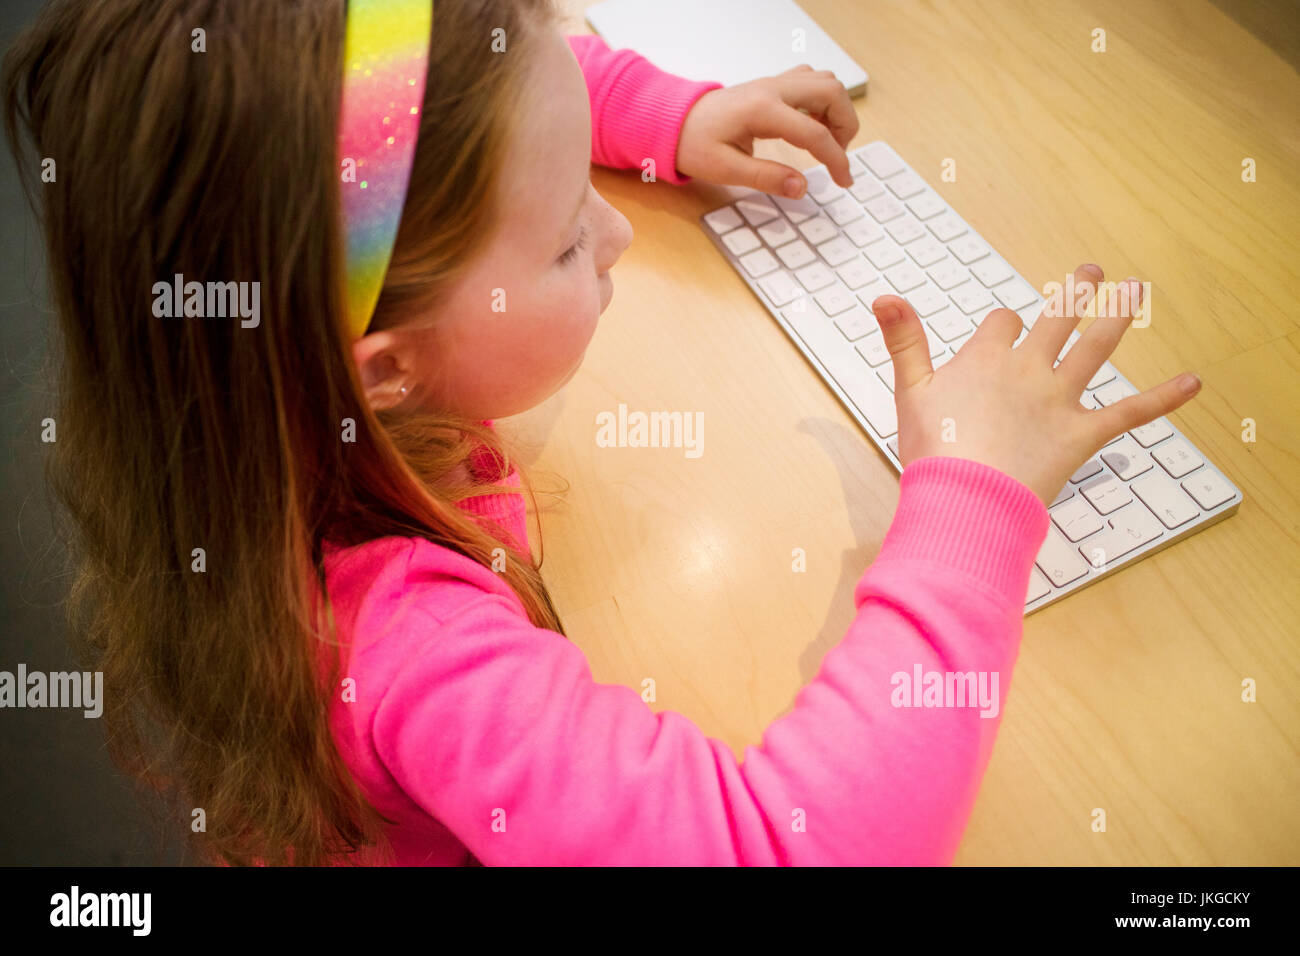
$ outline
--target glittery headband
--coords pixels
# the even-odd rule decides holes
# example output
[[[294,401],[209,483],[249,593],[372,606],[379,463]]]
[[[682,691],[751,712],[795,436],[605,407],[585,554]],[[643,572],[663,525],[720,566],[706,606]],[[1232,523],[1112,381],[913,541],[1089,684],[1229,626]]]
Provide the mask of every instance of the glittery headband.
[[[417,141],[426,79],[434,0],[349,0],[347,7],[341,108],[338,140],[342,186],[342,208],[346,238],[346,268],[348,327],[354,338],[362,336],[369,325],[387,271],[405,199]]]

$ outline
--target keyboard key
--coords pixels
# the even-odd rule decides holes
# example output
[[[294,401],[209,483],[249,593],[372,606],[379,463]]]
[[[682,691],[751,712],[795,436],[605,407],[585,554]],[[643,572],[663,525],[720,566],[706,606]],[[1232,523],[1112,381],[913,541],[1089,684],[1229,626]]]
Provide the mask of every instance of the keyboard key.
[[[887,231],[892,239],[901,246],[928,235],[923,226],[914,219],[907,218],[896,220],[887,227]]]
[[[874,143],[857,151],[857,156],[877,178],[885,179],[904,169],[905,165],[889,147],[882,143]]]
[[[1105,474],[1081,486],[1082,493],[1101,514],[1106,515],[1129,503],[1133,499],[1128,487],[1111,474]]]
[[[1160,523],[1145,506],[1138,502],[1133,502],[1110,517],[1105,528],[1084,543],[1080,550],[1086,550],[1094,567],[1099,569],[1111,562],[1160,537],[1165,532]]]
[[[780,217],[760,227],[757,232],[769,246],[775,248],[798,238],[798,235],[786,218]]]
[[[904,263],[884,273],[885,277],[894,287],[897,292],[901,295],[921,286],[925,283],[925,275],[909,263]]]
[[[893,288],[885,279],[883,274],[866,286],[857,291],[858,297],[865,307],[874,312],[873,305],[875,299],[883,295],[892,295],[896,294]]]
[[[1133,482],[1131,489],[1168,529],[1174,529],[1198,516],[1200,512],[1193,501],[1177,482],[1170,479],[1158,472],[1154,472]]]
[[[1058,494],[1048,506],[1049,509],[1054,508],[1074,496],[1074,489],[1066,485]]]
[[[861,356],[870,366],[874,368],[890,361],[891,357],[880,332],[868,334],[868,338],[856,345],[857,350]]]
[[[1132,439],[1126,435],[1109,445],[1101,454],[1102,460],[1123,480],[1128,481],[1150,470],[1153,466],[1150,455],[1146,452]]]
[[[920,220],[927,220],[945,211],[949,207],[934,193],[926,192],[909,200],[906,205],[916,218]]]
[[[879,273],[875,270],[860,256],[856,256],[851,260],[835,270],[836,273],[848,288],[855,291],[878,278]]]
[[[1131,430],[1129,434],[1133,436],[1142,447],[1148,448],[1173,435],[1173,429],[1163,417],[1154,421]]]
[[[1108,363],[1104,363],[1098,370],[1084,388],[1090,390],[1095,389],[1113,380],[1116,374],[1115,369]]]
[[[993,293],[1002,305],[1013,310],[1019,310],[1037,301],[1039,295],[1027,283],[1019,279],[1014,279],[993,289]]]
[[[930,349],[930,357],[932,360],[947,352],[948,348],[941,338],[937,335],[927,326],[923,322],[923,326]]]
[[[967,335],[954,340],[949,347],[955,353],[961,349],[973,336]]]
[[[889,195],[883,195],[865,204],[865,208],[877,222],[885,223],[903,214],[905,209]]]
[[[758,281],[758,285],[775,307],[783,306],[802,294],[802,290],[787,272],[776,272]]]
[[[990,288],[1003,282],[1014,275],[1013,270],[1003,262],[992,257],[988,257],[982,261],[976,263],[970,267],[970,272],[984,285]]]
[[[774,201],[784,212],[791,222],[797,224],[820,214],[820,207],[806,194],[798,199],[792,199],[782,196],[773,197]]]
[[[879,270],[884,270],[904,261],[905,255],[898,247],[888,243],[878,243],[867,247],[864,252],[869,261]]]
[[[873,317],[865,309],[855,308],[836,317],[834,323],[848,341],[852,342],[863,338],[872,332],[877,331],[878,327]]]
[[[751,277],[758,278],[778,268],[778,263],[765,248],[759,248],[740,257],[738,261]]]
[[[1181,487],[1194,497],[1202,508],[1208,510],[1215,508],[1234,497],[1236,493],[1232,487],[1215,472],[1207,468],[1200,471],[1182,483]]]
[[[765,194],[757,193],[752,193],[735,203],[738,210],[751,225],[758,226],[777,216],[779,211]]]
[[[1172,478],[1181,478],[1203,465],[1202,457],[1183,439],[1178,438],[1169,441],[1155,448],[1151,454]]]
[[[739,256],[761,246],[759,238],[753,231],[747,228],[740,228],[726,234],[722,237],[722,241],[733,254]]]
[[[1077,542],[1099,530],[1103,527],[1104,522],[1097,512],[1083,496],[1076,495],[1065,503],[1051,510],[1051,519],[1070,542]]]
[[[862,206],[850,196],[847,195],[826,206],[826,212],[837,225],[843,225],[863,217]]]
[[[947,307],[948,303],[947,297],[932,286],[928,285],[920,289],[914,290],[907,295],[907,300],[921,318],[925,318]]]
[[[970,321],[963,315],[949,306],[929,318],[927,322],[937,335],[946,343],[950,343],[969,334],[973,331]]]
[[[851,260],[861,258],[855,246],[840,235],[833,239],[819,244],[817,248],[822,257],[832,266],[838,266]]]
[[[809,243],[816,245],[838,236],[838,231],[832,222],[824,216],[819,216],[807,220],[799,225],[798,229]]]
[[[969,281],[969,272],[952,260],[945,260],[927,271],[932,281],[942,290],[948,291],[963,283]]]
[[[1025,603],[1027,605],[1048,595],[1051,590],[1049,582],[1036,568],[1032,568]]]
[[[800,240],[782,246],[775,251],[786,267],[792,270],[799,269],[816,260],[816,255],[808,245]]]
[[[990,251],[988,246],[977,238],[971,235],[965,235],[949,244],[949,249],[958,260],[967,265],[987,256]]]
[[[868,176],[857,180],[849,189],[849,193],[860,203],[865,203],[883,194],[885,190],[883,186],[872,177]]]
[[[1062,587],[1088,574],[1088,566],[1079,553],[1055,528],[1049,526],[1046,538],[1037,556],[1035,563],[1052,584]]]
[[[819,363],[876,435],[883,440],[898,432],[893,396],[855,350],[846,346],[842,333],[814,309],[799,311],[787,308],[780,313],[789,327],[818,358]],[[866,338],[879,337],[878,331]]]
[[[928,235],[908,245],[907,252],[919,267],[926,268],[946,258],[946,251],[942,245]]]
[[[1094,458],[1082,465],[1069,479],[1071,484],[1077,484],[1090,477],[1099,473],[1102,469],[1100,461]]]
[[[859,247],[863,247],[884,238],[885,234],[881,227],[869,219],[864,217],[851,223],[844,227],[843,234]]]
[[[987,290],[973,283],[966,283],[953,291],[950,295],[952,300],[963,313],[974,313],[988,310],[993,304],[993,298]]]
[[[807,184],[806,195],[810,197],[820,205],[825,205],[838,199],[845,194],[845,190],[836,185],[825,168],[820,168],[804,173]]]
[[[813,292],[835,283],[835,276],[827,266],[818,261],[796,271],[795,276],[807,291]]]
[[[704,217],[705,221],[715,233],[722,234],[741,225],[742,221],[735,209],[731,206],[726,206],[708,214]]]
[[[915,173],[910,170],[899,175],[890,178],[886,184],[892,193],[900,199],[906,199],[924,191],[927,187],[923,180]]]
[[[856,305],[856,299],[847,291],[840,286],[836,285],[815,294],[814,298],[828,316],[834,316]]]
[[[948,213],[928,221],[927,225],[939,241],[947,243],[966,232],[966,227],[953,213]]]
[[[1099,407],[1107,407],[1133,395],[1137,394],[1135,389],[1121,381],[1115,381],[1110,384],[1100,387],[1092,394]]]
[[[894,367],[890,364],[877,369],[877,375],[885,386],[891,393],[894,392]]]

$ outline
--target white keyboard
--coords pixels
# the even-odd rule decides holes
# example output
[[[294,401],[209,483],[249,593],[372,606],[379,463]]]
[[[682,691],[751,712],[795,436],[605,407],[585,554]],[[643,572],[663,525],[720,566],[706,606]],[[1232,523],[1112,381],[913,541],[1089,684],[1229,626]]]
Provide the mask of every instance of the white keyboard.
[[[854,183],[848,190],[835,185],[823,165],[805,171],[808,187],[803,199],[789,200],[753,191],[701,217],[702,227],[857,422],[899,471],[892,364],[869,305],[882,293],[905,296],[925,323],[935,368],[950,360],[991,310],[1003,306],[1018,312],[1024,324],[1018,345],[1043,309],[1044,298],[884,142],[876,141],[849,153]],[[1025,606],[1029,614],[1237,511],[1243,494],[1184,436],[1163,417],[1116,438],[1074,474],[1049,508],[1050,526],[1031,575]],[[1138,391],[1108,362],[1088,384],[1081,401],[1087,407],[1104,407]],[[1080,336],[1076,329],[1065,346],[1067,351]]]

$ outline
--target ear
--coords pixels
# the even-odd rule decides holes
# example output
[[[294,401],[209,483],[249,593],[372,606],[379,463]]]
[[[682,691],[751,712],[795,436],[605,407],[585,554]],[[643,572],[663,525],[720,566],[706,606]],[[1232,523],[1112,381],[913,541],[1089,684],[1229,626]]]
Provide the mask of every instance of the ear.
[[[378,331],[365,335],[354,342],[352,348],[354,361],[357,367],[367,401],[372,410],[382,410],[392,408],[407,400],[414,392],[414,381],[406,343],[389,331]]]

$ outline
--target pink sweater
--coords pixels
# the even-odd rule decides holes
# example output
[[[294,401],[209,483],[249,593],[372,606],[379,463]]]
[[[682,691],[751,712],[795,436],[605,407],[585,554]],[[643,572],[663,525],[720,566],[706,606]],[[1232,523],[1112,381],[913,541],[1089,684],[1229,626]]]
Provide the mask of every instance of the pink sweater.
[[[332,703],[331,725],[343,758],[372,803],[394,822],[388,832],[401,864],[539,864],[946,864],[955,853],[993,745],[1022,631],[1022,611],[1031,565],[1048,526],[1045,506],[1027,487],[999,471],[968,460],[934,457],[913,462],[902,474],[898,509],[878,555],[854,588],[856,617],[789,712],[774,722],[742,761],[678,713],[652,711],[633,688],[595,683],[582,651],[561,635],[532,626],[515,594],[494,571],[424,539],[388,538],[326,552],[327,583],[356,701]],[[638,168],[643,157],[654,156],[661,180],[681,182],[673,164],[677,132],[688,107],[713,84],[695,84],[662,73],[630,51],[610,52],[597,37],[570,37],[592,92],[594,162]],[[991,706],[919,706],[931,697],[896,684],[919,673],[997,675]],[[524,550],[528,543],[521,494],[469,499],[466,509],[494,521]]]

